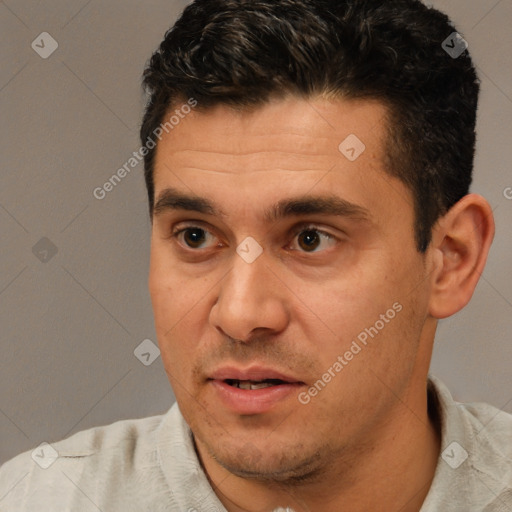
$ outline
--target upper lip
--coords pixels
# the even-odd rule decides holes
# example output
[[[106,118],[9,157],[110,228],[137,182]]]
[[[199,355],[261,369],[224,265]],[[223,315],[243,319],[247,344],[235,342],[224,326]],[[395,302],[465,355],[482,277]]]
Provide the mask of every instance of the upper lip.
[[[302,382],[291,376],[271,368],[260,366],[252,366],[245,369],[237,368],[233,366],[225,366],[220,368],[219,368],[212,373],[209,378],[215,380],[228,380],[226,379],[245,381],[261,381],[269,379],[277,379],[286,382],[295,383]]]

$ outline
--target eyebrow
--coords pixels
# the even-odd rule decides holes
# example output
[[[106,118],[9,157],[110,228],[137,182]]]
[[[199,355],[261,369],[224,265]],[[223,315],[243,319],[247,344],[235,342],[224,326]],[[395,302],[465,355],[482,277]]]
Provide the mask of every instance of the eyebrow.
[[[282,199],[265,211],[263,217],[266,222],[274,222],[283,218],[313,214],[346,217],[362,220],[370,220],[370,211],[359,205],[350,202],[334,195],[305,195],[297,197]],[[227,217],[225,212],[208,199],[194,195],[189,195],[172,188],[165,188],[158,196],[153,211],[154,216],[158,216],[168,211],[179,210],[191,211],[207,215],[222,217]]]

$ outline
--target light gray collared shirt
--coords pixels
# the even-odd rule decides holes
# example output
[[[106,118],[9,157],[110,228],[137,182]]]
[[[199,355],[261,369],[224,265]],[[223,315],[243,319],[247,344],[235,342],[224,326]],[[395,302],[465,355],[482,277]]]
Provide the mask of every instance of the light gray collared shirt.
[[[0,512],[222,512],[226,510],[213,491],[196,455],[191,432],[175,403],[165,415],[122,421],[80,432],[64,440],[39,447],[34,450],[20,454],[0,467]],[[429,407],[439,418],[442,434],[442,449],[431,488],[420,512],[512,512],[512,416],[487,404],[460,404],[454,401],[445,386],[432,375],[429,379]]]

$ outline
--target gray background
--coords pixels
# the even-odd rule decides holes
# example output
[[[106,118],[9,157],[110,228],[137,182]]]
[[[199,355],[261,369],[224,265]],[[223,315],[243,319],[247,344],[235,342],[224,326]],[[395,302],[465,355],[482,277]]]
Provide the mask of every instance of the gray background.
[[[0,258],[0,311],[1,333],[0,385],[0,463],[45,441],[52,442],[84,429],[122,419],[161,414],[175,401],[160,359],[145,367],[134,355],[134,350],[145,339],[156,341],[147,284],[150,230],[141,162],[102,201],[93,197],[93,189],[102,186],[140,147],[137,134],[144,102],[140,87],[140,76],[145,63],[186,2],[163,0],[136,1],[54,0],[50,2],[7,0],[0,3],[1,73],[0,81],[2,166],[0,188],[0,220],[2,247]],[[440,324],[431,371],[445,381],[457,399],[464,401],[486,401],[512,413],[511,345],[512,307],[511,235],[512,203],[503,192],[511,186],[512,128],[512,0],[438,0],[432,4],[448,13],[466,38],[482,79],[482,92],[478,125],[479,135],[473,191],[483,194],[493,206],[497,223],[497,236],[486,268],[470,306]],[[47,60],[40,57],[30,46],[41,32],[49,32],[59,47]],[[48,238],[58,251],[53,255],[43,237]]]

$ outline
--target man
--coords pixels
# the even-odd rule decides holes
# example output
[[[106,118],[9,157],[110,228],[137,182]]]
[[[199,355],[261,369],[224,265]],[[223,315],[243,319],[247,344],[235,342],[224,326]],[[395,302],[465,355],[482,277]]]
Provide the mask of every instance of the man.
[[[415,0],[247,0],[199,0],[188,6],[151,59],[143,78],[150,97],[141,129],[152,229],[149,285],[162,358],[177,401],[166,415],[122,422],[82,432],[53,445],[59,457],[46,471],[36,466],[27,453],[17,457],[0,469],[1,510],[202,511],[465,511],[512,511],[512,417],[489,405],[457,405],[441,382],[428,374],[437,321],[452,315],[467,305],[483,270],[494,232],[493,214],[485,199],[469,192],[473,164],[478,81],[464,42],[442,14]]]

